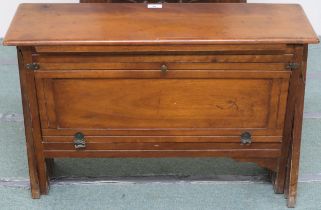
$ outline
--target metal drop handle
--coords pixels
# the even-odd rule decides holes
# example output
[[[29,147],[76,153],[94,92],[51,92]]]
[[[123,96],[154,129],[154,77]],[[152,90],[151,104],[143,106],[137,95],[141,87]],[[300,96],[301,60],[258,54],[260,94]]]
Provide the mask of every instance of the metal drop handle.
[[[247,132],[245,132],[241,134],[240,139],[241,144],[251,144],[252,142],[252,137],[251,133]]]
[[[74,137],[74,145],[75,149],[79,150],[81,149],[85,149],[86,147],[86,143],[84,134],[80,132],[79,132],[75,134]]]

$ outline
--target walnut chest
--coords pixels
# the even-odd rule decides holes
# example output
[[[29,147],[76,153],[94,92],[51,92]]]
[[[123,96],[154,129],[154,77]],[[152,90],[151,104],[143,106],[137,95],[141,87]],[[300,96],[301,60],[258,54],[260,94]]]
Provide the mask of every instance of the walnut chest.
[[[36,198],[48,193],[49,175],[54,158],[66,157],[228,157],[243,161],[254,162],[271,170],[275,192],[287,194],[289,208],[295,205],[297,184],[307,56],[307,44],[319,42],[301,7],[297,5],[257,4],[176,4],[163,4],[161,8],[149,9],[146,4],[23,4],[19,7],[4,41],[5,45],[17,45],[25,123],[26,137],[32,196]]]

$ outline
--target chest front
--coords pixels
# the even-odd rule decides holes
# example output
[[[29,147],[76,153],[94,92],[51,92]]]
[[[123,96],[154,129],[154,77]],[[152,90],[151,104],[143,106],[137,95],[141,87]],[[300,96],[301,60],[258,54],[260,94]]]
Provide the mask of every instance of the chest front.
[[[291,65],[294,61],[294,47],[290,45],[229,45],[206,45],[202,46],[184,46],[178,49],[171,47],[156,46],[139,49],[135,48],[124,51],[119,47],[116,53],[107,47],[97,48],[67,49],[56,47],[37,47],[32,55],[32,62],[39,66],[35,73],[35,81],[45,155],[65,155],[67,151],[76,155],[95,155],[104,150],[116,150],[126,156],[132,153],[144,153],[144,151],[155,151],[155,153],[147,152],[152,156],[158,154],[176,156],[179,150],[182,155],[199,154],[218,155],[225,151],[233,157],[241,156],[252,157],[279,157],[282,139],[290,76],[292,71]],[[74,139],[79,132],[83,134],[85,141],[85,151],[78,154]]]

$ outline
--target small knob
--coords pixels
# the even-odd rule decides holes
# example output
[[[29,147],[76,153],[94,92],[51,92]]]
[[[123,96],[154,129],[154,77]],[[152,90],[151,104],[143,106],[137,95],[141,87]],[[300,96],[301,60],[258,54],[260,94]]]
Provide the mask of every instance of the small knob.
[[[162,73],[166,73],[168,70],[168,69],[167,65],[163,64],[163,66],[162,64],[160,68]]]
[[[76,150],[77,148],[77,150],[86,148],[85,135],[80,132],[79,132],[75,134],[74,137],[74,146]]]
[[[245,132],[241,134],[240,140],[241,144],[251,144],[252,142],[252,137],[250,133],[249,132]]]

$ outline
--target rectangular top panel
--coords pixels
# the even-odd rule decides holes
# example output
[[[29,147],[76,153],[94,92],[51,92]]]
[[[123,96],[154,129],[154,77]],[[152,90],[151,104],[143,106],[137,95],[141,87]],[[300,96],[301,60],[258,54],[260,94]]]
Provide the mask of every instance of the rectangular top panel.
[[[198,4],[163,4],[162,8],[149,9],[146,4],[104,4],[21,4],[18,9],[4,40],[5,45],[29,46],[40,45],[119,45],[174,44],[205,44],[284,43],[300,44],[305,43],[317,43],[318,39],[300,5],[290,4]]]

